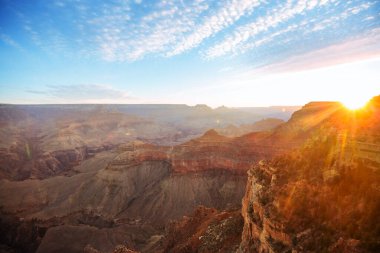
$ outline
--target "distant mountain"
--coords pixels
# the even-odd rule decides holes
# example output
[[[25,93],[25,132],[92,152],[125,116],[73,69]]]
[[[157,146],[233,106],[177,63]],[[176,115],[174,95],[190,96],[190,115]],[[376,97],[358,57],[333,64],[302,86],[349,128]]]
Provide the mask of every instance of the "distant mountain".
[[[267,107],[245,107],[235,108],[239,110],[257,115],[266,115],[266,118],[276,118],[284,120],[288,120],[293,113],[294,112],[302,108],[300,107],[302,106],[271,106]]]
[[[0,105],[0,136],[2,140],[0,144],[0,178],[21,180],[29,178],[43,178],[70,173],[70,168],[84,160],[95,152],[106,150],[122,143],[137,140],[149,143],[163,145],[174,145],[182,143],[199,136],[210,128],[221,127],[230,124],[243,124],[244,133],[255,128],[244,127],[255,123],[261,116],[225,107],[214,110],[206,105],[187,106],[183,105]]]
[[[227,126],[223,128],[217,128],[216,131],[221,134],[227,136],[231,137],[235,137],[244,135],[248,133],[266,131],[272,130],[284,122],[283,120],[274,118],[268,118],[256,122],[252,124],[243,124],[239,126],[232,125],[232,124]]]

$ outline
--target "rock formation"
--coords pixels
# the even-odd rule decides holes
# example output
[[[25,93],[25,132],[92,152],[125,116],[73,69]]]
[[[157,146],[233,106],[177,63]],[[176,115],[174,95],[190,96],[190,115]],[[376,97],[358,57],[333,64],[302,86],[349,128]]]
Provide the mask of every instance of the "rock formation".
[[[380,220],[377,214],[380,206],[380,178],[378,173],[380,166],[378,159],[380,155],[380,140],[377,135],[380,131],[380,110],[379,101],[380,97],[375,97],[364,110],[353,112],[333,104],[323,104],[325,117],[316,115],[317,125],[313,119],[312,127],[307,130],[310,136],[299,149],[266,162],[262,161],[249,170],[246,193],[243,199],[242,212],[244,220],[244,226],[240,248],[242,252],[377,252],[380,248],[379,226]],[[289,123],[293,124],[297,117],[304,118],[310,109],[315,115],[315,106],[322,107],[320,103],[305,106],[306,112],[297,112]],[[283,125],[281,131],[291,126]],[[325,111],[329,112],[326,117]]]
[[[210,252],[234,252],[238,249],[241,239],[241,235],[243,223],[239,210],[217,211],[216,209],[200,206],[189,216],[185,216],[181,219],[170,224],[169,225],[165,236],[158,246],[157,252],[179,253],[180,252],[197,252],[201,253]]]

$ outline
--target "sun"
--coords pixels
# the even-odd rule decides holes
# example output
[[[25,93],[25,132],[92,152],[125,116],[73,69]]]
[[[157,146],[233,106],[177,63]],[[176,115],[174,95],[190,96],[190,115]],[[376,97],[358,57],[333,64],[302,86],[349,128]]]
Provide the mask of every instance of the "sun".
[[[368,100],[369,99],[352,98],[344,101],[341,101],[344,106],[350,110],[357,110],[362,108],[367,104]]]

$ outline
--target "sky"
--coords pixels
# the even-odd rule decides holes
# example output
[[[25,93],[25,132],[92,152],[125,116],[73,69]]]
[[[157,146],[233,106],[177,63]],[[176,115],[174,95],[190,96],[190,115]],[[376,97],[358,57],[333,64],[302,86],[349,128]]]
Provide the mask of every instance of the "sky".
[[[179,0],[113,0],[109,1],[89,0],[0,0],[0,103],[29,104],[60,103],[152,103],[207,104],[213,107],[224,105],[233,107],[244,106],[301,105],[311,101],[364,101],[380,93],[380,1],[376,0],[299,0],[264,1],[254,0]]]

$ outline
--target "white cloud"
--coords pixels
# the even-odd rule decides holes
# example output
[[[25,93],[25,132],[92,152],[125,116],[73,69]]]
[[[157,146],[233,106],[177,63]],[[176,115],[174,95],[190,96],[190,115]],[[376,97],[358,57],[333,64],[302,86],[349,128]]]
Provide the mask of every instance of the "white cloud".
[[[67,101],[73,101],[96,100],[100,101],[105,100],[111,100],[113,99],[118,101],[123,100],[127,101],[131,98],[128,92],[121,90],[116,89],[109,85],[97,84],[78,84],[74,85],[48,85],[45,93],[46,95]],[[30,90],[27,92],[36,93],[41,93],[41,91]]]
[[[293,24],[283,29],[277,30],[279,31],[274,32],[263,38],[258,40],[256,40],[242,44],[239,48],[240,49],[235,49],[234,52],[239,51],[239,53],[244,53],[248,51],[261,46],[265,44],[267,44],[273,41],[275,38],[280,36],[286,33],[291,32],[296,30],[301,26],[299,25]]]
[[[358,38],[348,40],[341,43],[325,47],[321,49],[315,50],[302,54],[293,56],[282,61],[271,64],[258,69],[250,70],[242,75],[256,75],[262,73],[287,72],[305,70],[330,66],[342,64],[380,57],[380,28],[376,28]]]
[[[220,9],[214,15],[207,17],[205,21],[200,25],[196,27],[194,31],[188,35],[179,43],[175,45],[174,49],[166,55],[170,56],[176,55],[188,50],[197,46],[205,39],[215,34],[225,28],[231,25],[244,15],[250,12],[257,6],[261,3],[257,0],[252,1],[248,0],[232,0],[225,5]]]
[[[339,22],[345,19],[346,19],[352,15],[355,15],[369,8],[372,4],[370,3],[363,3],[363,4],[353,7],[347,9],[341,13],[335,16],[324,19],[317,23],[309,30],[304,33],[305,34],[312,32],[314,32],[324,30],[330,28]]]
[[[31,39],[36,46],[42,46],[42,41],[40,37],[40,34],[32,28],[30,21],[25,21],[24,30],[30,35]]]
[[[264,16],[259,17],[256,21],[243,25],[237,28],[232,35],[226,37],[225,40],[210,48],[206,53],[206,58],[212,58],[224,55],[231,52],[236,52],[241,44],[256,36],[261,33],[266,31],[271,28],[275,27],[282,23],[286,22],[297,15],[314,8],[318,6],[317,1],[310,1],[310,2],[303,0],[293,4],[293,1],[289,0],[278,9],[274,8],[271,12]]]
[[[266,15],[260,16],[256,21],[240,26],[231,34],[226,36],[224,40],[209,48],[203,55],[208,59],[230,54],[241,54],[258,47],[273,42],[274,38],[289,32],[301,31],[304,35],[323,30],[335,26],[352,15],[356,15],[366,10],[375,4],[374,2],[366,2],[359,4],[350,7],[351,2],[347,2],[345,7],[338,13],[331,15],[331,10],[324,10],[321,15],[314,18],[305,19],[301,22],[292,22],[290,21],[298,15],[303,15],[307,12],[330,3],[334,4],[338,4],[337,0],[311,1],[301,0],[296,2],[289,0],[278,8],[274,9]],[[292,40],[291,36],[282,41],[282,45]],[[286,28],[277,28],[281,25],[290,23]]]
[[[24,50],[23,49],[20,45],[19,43],[18,43],[13,39],[9,36],[5,34],[0,34],[0,40],[4,42],[6,44],[15,48],[16,48],[20,50]]]
[[[103,58],[110,61],[115,61],[136,60],[141,58],[150,53],[159,53],[167,51],[169,47],[176,43],[183,34],[192,30],[195,25],[195,21],[201,13],[208,9],[208,5],[203,1],[193,1],[176,4],[170,1],[168,2],[163,1],[156,6],[156,10],[141,18],[140,22],[119,24],[112,25],[98,34],[98,41]]]
[[[77,54],[81,56],[98,57],[107,61],[134,61],[149,56],[169,57],[181,54],[195,48],[207,59],[215,58],[220,56],[241,54],[270,43],[281,45],[276,39],[280,39],[283,44],[293,38],[284,36],[285,34],[299,31],[304,34],[320,31],[331,27],[352,15],[356,15],[374,6],[375,2],[324,0],[291,0],[274,2],[270,1],[248,0],[232,0],[220,1],[198,0],[190,1],[174,0],[170,1],[114,0],[92,4],[85,0],[53,0],[47,7],[51,10],[41,23],[40,17],[31,17],[27,15],[21,15],[24,30],[36,46],[47,52],[58,53],[62,55]],[[366,13],[367,21],[371,20]]]

